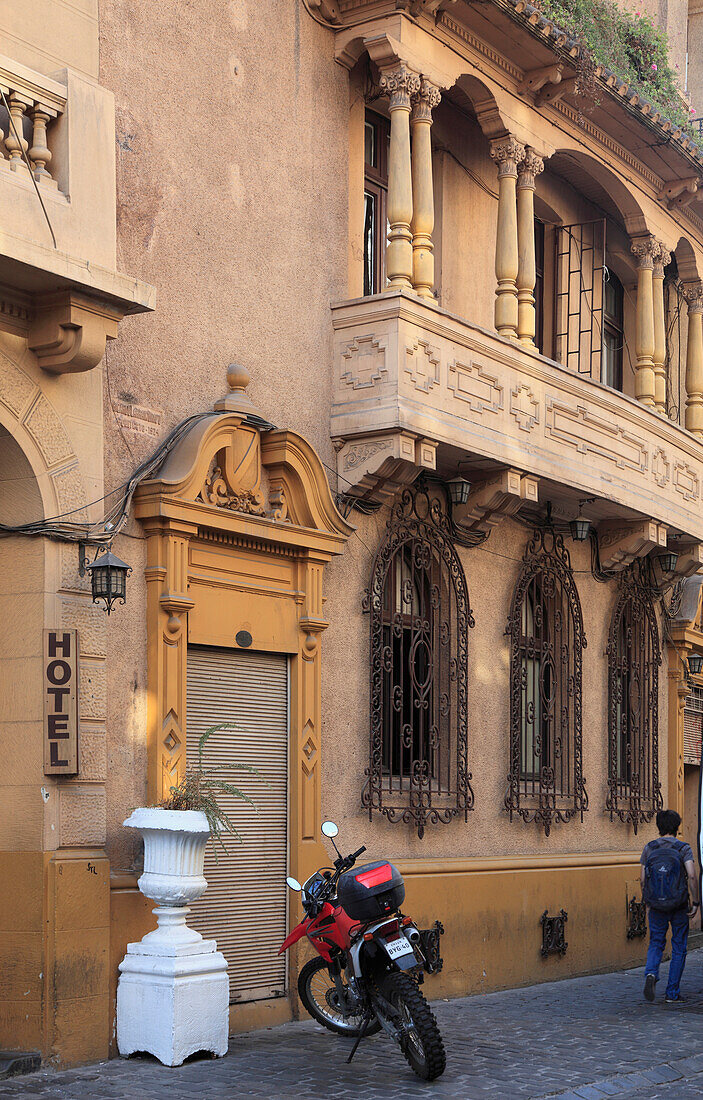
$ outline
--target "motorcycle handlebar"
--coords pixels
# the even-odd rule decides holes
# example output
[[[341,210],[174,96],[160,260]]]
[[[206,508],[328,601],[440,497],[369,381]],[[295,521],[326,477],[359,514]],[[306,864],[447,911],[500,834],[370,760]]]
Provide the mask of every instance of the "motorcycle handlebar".
[[[363,846],[357,850],[350,858],[355,861],[360,855],[366,851],[366,846]]]

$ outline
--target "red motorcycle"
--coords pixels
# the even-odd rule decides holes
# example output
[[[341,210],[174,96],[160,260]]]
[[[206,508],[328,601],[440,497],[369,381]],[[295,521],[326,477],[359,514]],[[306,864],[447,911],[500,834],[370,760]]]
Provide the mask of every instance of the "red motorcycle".
[[[337,857],[332,868],[320,868],[301,886],[297,879],[287,878],[289,888],[301,892],[305,917],[281,945],[279,955],[306,935],[318,955],[303,966],[298,979],[298,994],[309,1015],[336,1034],[357,1038],[347,1062],[351,1061],[362,1038],[384,1030],[399,1046],[414,1072],[427,1081],[441,1076],[446,1064],[444,1045],[435,1018],[419,987],[426,973],[435,973],[442,968],[438,938],[444,931],[438,920],[432,929],[421,931],[400,909],[405,897],[404,881],[398,870],[388,861],[369,863],[350,873],[365,847],[343,858],[334,840],[339,830],[333,822],[323,822],[322,833],[333,842]]]

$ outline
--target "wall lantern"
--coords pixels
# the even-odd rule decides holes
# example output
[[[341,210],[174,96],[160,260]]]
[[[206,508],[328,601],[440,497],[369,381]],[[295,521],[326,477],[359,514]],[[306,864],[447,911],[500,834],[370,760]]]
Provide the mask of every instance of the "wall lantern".
[[[457,477],[447,481],[447,486],[452,504],[455,506],[466,504],[469,497],[471,486],[470,482],[461,477]]]
[[[592,503],[596,498],[586,498],[579,501],[579,507],[577,519],[570,521],[569,526],[571,537],[574,541],[585,541],[589,538],[591,531],[591,522],[586,518],[582,516],[581,511],[584,504]]]
[[[699,675],[703,669],[703,654],[691,653],[687,659],[688,670],[691,675]]]
[[[588,539],[591,531],[591,524],[589,520],[581,516],[571,521],[569,525],[571,536],[574,541],[584,541]]]
[[[131,567],[108,550],[85,567],[90,572],[93,603],[103,599],[108,616],[113,605],[116,601],[126,602],[126,578],[132,571]]]
[[[665,551],[655,556],[654,561],[658,565],[663,576],[669,576],[675,573],[678,560],[678,554],[672,551]]]

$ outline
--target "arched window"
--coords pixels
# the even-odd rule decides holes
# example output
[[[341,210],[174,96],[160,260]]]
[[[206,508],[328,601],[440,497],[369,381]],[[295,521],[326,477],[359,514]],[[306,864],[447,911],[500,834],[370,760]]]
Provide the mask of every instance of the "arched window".
[[[510,769],[505,804],[512,820],[514,815],[541,826],[548,836],[553,822],[566,822],[578,813],[582,816],[588,805],[582,769],[581,706],[582,651],[586,644],[579,600],[563,538],[549,525],[536,529],[528,544],[512,600],[507,632],[510,638]]]
[[[387,527],[386,539],[376,559],[365,607],[370,613],[371,656],[370,757],[362,799],[371,816],[375,809],[392,822],[413,823],[421,838],[427,825],[467,816],[474,803],[467,761],[467,654],[468,628],[474,626],[463,569],[455,550],[442,488],[421,487],[405,490],[393,508]]]
[[[620,594],[612,619],[607,651],[609,675],[609,736],[607,809],[612,817],[632,825],[636,834],[640,822],[649,822],[663,805],[658,774],[658,672],[661,656],[657,622],[651,591],[639,563],[635,562],[623,575]]]

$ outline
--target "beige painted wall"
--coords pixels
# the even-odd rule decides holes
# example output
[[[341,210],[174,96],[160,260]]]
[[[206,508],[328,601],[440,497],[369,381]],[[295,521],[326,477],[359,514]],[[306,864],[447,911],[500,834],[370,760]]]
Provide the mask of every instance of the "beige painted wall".
[[[207,19],[221,31],[202,48],[203,25],[198,10],[185,11],[176,35],[169,3],[136,8],[124,0],[113,0],[102,7],[101,81],[116,94],[118,169],[118,264],[157,286],[159,310],[148,317],[123,322],[119,341],[108,350],[105,401],[107,488],[117,484],[156,444],[146,413],[160,416],[159,435],[187,414],[209,407],[223,389],[226,362],[238,358],[252,371],[251,395],[265,417],[305,434],[330,469],[335,465],[327,428],[331,381],[329,302],[357,292],[359,252],[349,245],[349,128],[362,136],[357,87],[341,68],[319,62],[330,55],[331,37],[297,5],[280,5],[280,19],[264,19],[260,6],[246,0],[212,5]],[[510,595],[526,534],[524,528],[508,525],[464,559],[477,622],[471,637],[470,738],[477,808],[468,824],[433,829],[421,843],[407,829],[374,824],[374,843],[402,856],[639,849],[645,838],[604,817],[605,717],[605,634],[615,593],[589,577],[587,551],[575,551],[589,644],[585,657],[584,712],[585,767],[591,806],[585,822],[555,829],[547,842],[534,826],[503,827],[502,801],[507,771],[507,651],[503,635]],[[330,628],[322,639],[326,811],[342,818],[349,844],[367,840],[370,830],[358,801],[367,754],[368,624],[359,607],[385,516],[354,518],[358,526],[341,562],[332,562],[325,577]],[[437,248],[440,300],[443,306],[492,328],[496,174],[486,141],[459,110],[444,102],[436,113]],[[145,666],[143,552],[140,527],[133,522],[117,549],[134,567],[127,608],[114,614],[109,631],[109,706],[108,851],[118,867],[128,867],[136,847],[118,826],[144,795]],[[599,213],[547,170],[538,180],[538,193],[567,224]],[[633,274],[627,241],[614,230],[630,328]],[[218,123],[187,128],[187,152],[172,136],[184,132],[184,104],[193,118]],[[125,426],[122,403],[140,406],[143,413]]]
[[[590,805],[584,820],[554,827],[548,839],[536,826],[508,820],[502,808],[509,767],[509,649],[505,631],[511,597],[529,530],[509,520],[502,524],[481,548],[460,550],[476,624],[469,634],[468,735],[475,804],[468,821],[429,828],[422,841],[403,825],[388,825],[375,815],[371,826],[359,803],[364,769],[368,765],[369,619],[361,610],[361,596],[371,577],[372,561],[387,513],[381,512],[379,519],[357,521],[358,537],[352,537],[342,562],[332,562],[327,573],[328,611],[332,623],[324,638],[323,709],[327,739],[324,763],[323,810],[336,818],[350,847],[370,841],[370,858],[385,855],[428,857],[495,857],[530,853],[549,854],[595,851],[637,852],[656,832],[653,825],[642,827],[638,835],[618,821],[612,822],[604,811],[607,774],[607,632],[616,597],[615,585],[596,582],[590,574],[590,548],[567,541],[582,607],[587,645],[583,655],[583,738],[584,772]],[[660,669],[660,782],[666,791],[666,675]],[[336,583],[341,574],[354,578],[351,584]]]
[[[225,389],[225,367],[238,359],[252,372],[250,394],[264,415],[276,424],[294,427],[308,438],[329,468],[335,466],[328,425],[331,384],[330,300],[347,296],[347,161],[348,75],[330,61],[331,36],[308,16],[301,4],[277,4],[275,20],[250,0],[184,7],[176,24],[170,1],[135,6],[130,0],[112,0],[101,7],[101,82],[115,93],[117,108],[118,265],[157,286],[159,310],[148,318],[126,319],[105,363],[110,385],[105,401],[107,489],[116,486],[157,443],[146,421],[118,430],[115,410],[131,402],[161,415],[160,437],[185,415],[209,408]],[[109,742],[109,852],[119,866],[129,866],[133,846],[118,826],[145,795],[144,721],[146,684],[142,531],[134,523],[116,548],[134,567],[127,610],[115,612],[110,623]]]

